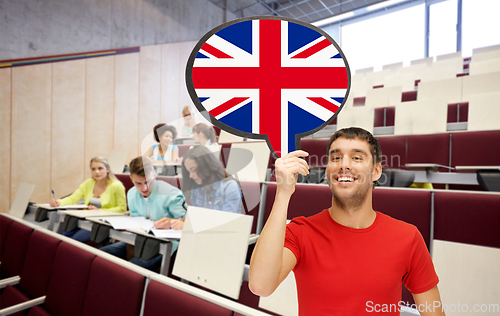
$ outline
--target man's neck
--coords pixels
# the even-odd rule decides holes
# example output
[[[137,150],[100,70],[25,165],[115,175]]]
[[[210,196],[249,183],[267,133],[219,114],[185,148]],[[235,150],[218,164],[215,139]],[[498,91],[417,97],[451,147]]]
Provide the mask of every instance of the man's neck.
[[[363,229],[368,227],[372,225],[375,220],[376,216],[376,212],[372,208],[372,203],[371,196],[367,196],[367,199],[360,205],[354,206],[346,205],[342,205],[342,203],[337,203],[333,197],[332,201],[332,205],[329,210],[330,215],[334,221],[344,226],[357,229]]]

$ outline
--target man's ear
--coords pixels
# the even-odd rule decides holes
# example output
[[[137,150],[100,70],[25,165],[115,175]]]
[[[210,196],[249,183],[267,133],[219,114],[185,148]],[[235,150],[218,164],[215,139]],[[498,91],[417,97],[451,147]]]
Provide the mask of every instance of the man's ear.
[[[378,180],[381,176],[382,171],[382,167],[380,162],[378,162],[374,167],[372,173],[372,182],[374,182]]]

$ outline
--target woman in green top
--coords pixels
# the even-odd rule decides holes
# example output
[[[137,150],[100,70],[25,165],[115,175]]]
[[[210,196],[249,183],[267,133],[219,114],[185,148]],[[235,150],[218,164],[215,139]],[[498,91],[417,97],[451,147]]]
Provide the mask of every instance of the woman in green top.
[[[114,212],[126,212],[127,208],[126,203],[125,189],[122,183],[116,177],[111,170],[109,165],[106,159],[102,157],[93,157],[90,162],[90,166],[92,178],[85,180],[74,193],[64,199],[54,200],[50,200],[50,205],[54,207],[75,204],[83,198],[84,204],[88,205],[90,210],[97,209],[101,209]],[[64,235],[83,242],[90,241],[90,232],[82,229],[78,228],[70,232],[63,232]]]

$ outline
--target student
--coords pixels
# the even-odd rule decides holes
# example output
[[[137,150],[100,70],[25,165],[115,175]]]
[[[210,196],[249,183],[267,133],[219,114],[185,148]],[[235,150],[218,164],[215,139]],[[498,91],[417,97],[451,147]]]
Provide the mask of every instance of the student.
[[[421,311],[421,315],[443,315],[438,288],[438,278],[424,240],[416,227],[373,210],[372,205],[373,182],[381,176],[381,149],[377,140],[368,132],[357,127],[338,130],[330,139],[327,149],[329,161],[325,170],[332,194],[332,206],[309,218],[294,218],[290,224],[286,225],[288,204],[294,191],[298,173],[305,175],[309,174],[307,162],[301,158],[309,154],[301,150],[289,153],[276,161],[277,189],[273,207],[252,255],[249,274],[249,286],[252,292],[261,296],[269,296],[293,269],[296,280],[300,315],[359,315],[381,310],[384,306],[391,308],[389,315],[399,315],[398,304],[401,299],[401,282],[413,293],[416,304],[423,306],[436,306],[433,310]]]
[[[191,107],[192,106],[185,106],[182,111],[182,116],[184,120],[184,123],[180,131],[181,137],[193,137],[193,127],[195,126],[196,122],[195,115]]]
[[[93,157],[90,162],[90,166],[92,177],[83,182],[73,194],[63,199],[55,200],[50,200],[50,206],[55,207],[76,204],[80,199],[84,198],[84,204],[88,205],[88,210],[102,209],[108,211],[121,213],[126,212],[127,208],[125,194],[125,189],[123,185],[115,176],[111,170],[109,165],[106,159],[102,157]],[[90,233],[89,231],[78,228],[70,232],[63,232],[63,235],[67,236],[82,242],[88,242],[90,239]]]
[[[236,213],[242,213],[242,196],[240,188],[236,180],[227,174],[222,164],[207,147],[201,145],[197,145],[186,152],[182,164],[182,190],[188,204],[194,206],[229,212]],[[164,219],[160,221],[166,227],[170,227],[174,229],[183,229],[183,220],[174,220]]]
[[[193,138],[196,143],[203,145],[208,147],[217,143],[216,141],[216,137],[214,129],[210,126],[207,125],[203,123],[199,123],[194,126],[192,130],[193,132]]]
[[[177,138],[177,132],[174,126],[163,124],[165,123],[160,123],[154,127],[154,139],[158,144],[152,146],[145,154],[145,156],[150,157],[154,161],[177,162],[179,159],[179,150],[177,146],[173,145],[173,141]]]
[[[165,229],[170,228],[162,225],[160,220],[164,218],[171,218],[180,219],[184,217],[186,213],[184,206],[184,196],[180,190],[163,181],[156,181],[156,175],[154,171],[154,166],[149,158],[140,156],[130,161],[130,177],[134,186],[127,192],[127,198],[131,216],[141,216],[153,220],[156,228]],[[101,250],[119,257],[125,260],[127,255],[127,246],[125,242],[118,242],[101,248]],[[145,260],[135,257],[129,261],[143,267],[155,271],[160,267],[161,263],[162,255],[158,255],[150,260]],[[172,253],[174,253],[178,246],[178,242],[174,241],[172,248]]]

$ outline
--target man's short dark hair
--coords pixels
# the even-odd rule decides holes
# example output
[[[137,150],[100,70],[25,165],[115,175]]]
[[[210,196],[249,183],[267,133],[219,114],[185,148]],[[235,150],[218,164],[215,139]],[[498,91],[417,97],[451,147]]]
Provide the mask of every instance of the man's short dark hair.
[[[135,174],[139,176],[144,177],[146,176],[146,171],[149,173],[154,171],[154,167],[152,162],[149,158],[141,156],[139,156],[130,161],[129,165],[130,171],[130,175]]]
[[[382,151],[379,143],[377,139],[373,137],[373,135],[368,131],[364,129],[356,127],[350,127],[348,128],[340,129],[333,134],[330,139],[327,146],[326,153],[329,158],[330,153],[329,153],[331,145],[335,140],[339,138],[354,139],[356,138],[367,141],[370,147],[370,150],[372,155],[373,165],[376,165],[377,163],[381,163],[382,159]]]

